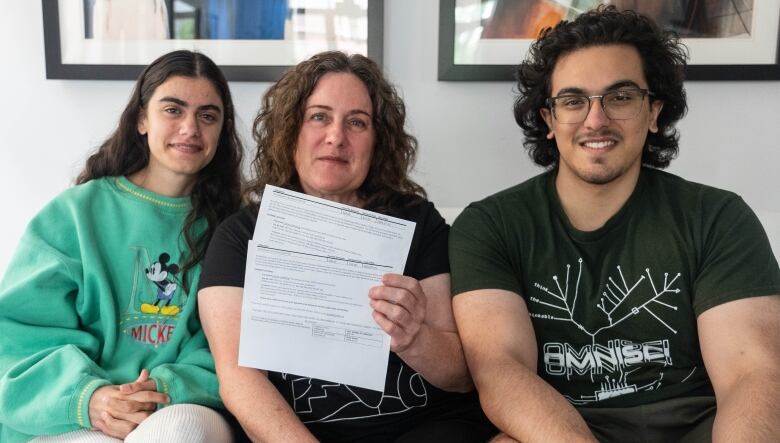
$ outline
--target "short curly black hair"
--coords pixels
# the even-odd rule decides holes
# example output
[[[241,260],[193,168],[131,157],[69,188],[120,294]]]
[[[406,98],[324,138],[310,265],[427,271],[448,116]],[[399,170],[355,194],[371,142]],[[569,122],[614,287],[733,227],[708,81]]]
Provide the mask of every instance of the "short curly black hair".
[[[528,56],[516,69],[517,86],[519,94],[514,103],[514,117],[526,136],[524,146],[535,163],[545,167],[558,165],[559,155],[555,140],[547,139],[548,128],[540,113],[541,108],[547,107],[546,100],[551,94],[551,78],[555,65],[561,56],[574,50],[600,45],[624,44],[636,47],[643,63],[643,72],[654,95],[651,99],[663,101],[664,105],[658,118],[658,133],[648,132],[642,156],[642,164],[664,169],[677,154],[679,147],[679,135],[674,126],[687,112],[686,95],[683,84],[687,50],[675,32],[659,28],[652,19],[629,10],[620,11],[613,5],[603,5],[582,14],[571,21],[562,21],[554,27],[544,29],[531,47]]]

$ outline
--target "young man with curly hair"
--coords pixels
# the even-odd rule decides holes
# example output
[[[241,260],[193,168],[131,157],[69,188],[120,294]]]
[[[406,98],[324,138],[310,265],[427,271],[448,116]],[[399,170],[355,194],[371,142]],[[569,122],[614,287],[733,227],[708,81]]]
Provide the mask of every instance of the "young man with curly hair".
[[[780,270],[759,221],[742,199],[733,193],[694,183],[662,171],[677,154],[679,137],[674,126],[687,110],[683,80],[686,52],[674,33],[658,28],[649,18],[613,7],[601,7],[543,31],[517,72],[519,96],[515,103],[514,116],[526,135],[524,144],[536,164],[549,168],[545,173],[467,207],[455,223],[449,237],[455,314],[467,361],[486,413],[502,432],[495,440],[551,441],[777,441],[780,432]]]

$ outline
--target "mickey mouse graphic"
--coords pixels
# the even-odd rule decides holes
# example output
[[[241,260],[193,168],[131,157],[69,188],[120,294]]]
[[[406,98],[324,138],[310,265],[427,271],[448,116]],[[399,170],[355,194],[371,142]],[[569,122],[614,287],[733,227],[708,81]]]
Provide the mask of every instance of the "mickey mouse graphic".
[[[154,304],[142,303],[140,312],[150,314],[158,314],[169,316],[177,315],[181,310],[179,306],[170,306],[174,293],[179,286],[174,281],[174,275],[179,272],[179,266],[174,263],[168,264],[171,256],[165,252],[159,255],[159,260],[151,265],[150,268],[145,269],[147,278],[154,283],[157,288],[156,300]],[[162,306],[158,306],[163,301]]]

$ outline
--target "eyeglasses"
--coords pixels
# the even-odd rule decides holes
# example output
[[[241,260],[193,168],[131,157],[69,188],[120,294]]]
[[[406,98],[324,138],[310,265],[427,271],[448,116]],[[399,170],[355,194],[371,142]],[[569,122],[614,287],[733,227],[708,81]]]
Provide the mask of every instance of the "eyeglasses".
[[[547,98],[546,103],[551,110],[554,117],[559,123],[570,124],[580,123],[586,120],[592,105],[593,99],[599,99],[602,108],[609,120],[625,120],[635,118],[641,111],[646,95],[652,97],[653,93],[646,89],[633,88],[635,89],[621,89],[608,92],[602,95],[587,96],[581,95],[564,95]]]

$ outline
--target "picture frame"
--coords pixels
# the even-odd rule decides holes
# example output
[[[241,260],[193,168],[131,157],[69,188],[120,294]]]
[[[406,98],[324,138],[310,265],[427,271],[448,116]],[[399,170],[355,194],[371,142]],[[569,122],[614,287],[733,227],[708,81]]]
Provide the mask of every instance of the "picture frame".
[[[276,81],[288,67],[324,50],[339,50],[366,55],[381,66],[383,55],[383,0],[352,0],[338,3],[349,6],[348,13],[301,8],[308,0],[286,0],[290,10],[284,26],[287,33],[291,17],[305,17],[295,22],[305,32],[296,32],[294,39],[232,39],[222,36],[218,38],[183,39],[156,38],[150,39],[102,39],[89,36],[88,4],[97,0],[42,0],[46,70],[46,79],[99,80],[135,80],[145,66],[164,53],[179,49],[195,50],[206,54],[217,63],[229,81]],[[305,31],[316,27],[304,20],[314,20],[319,12],[321,21],[331,20],[320,34]],[[310,35],[318,36],[327,31],[326,36],[337,35],[339,40],[328,40],[323,37],[306,39]],[[166,18],[173,28],[174,19],[182,15],[170,13]],[[172,6],[173,0],[155,0]],[[198,0],[202,4],[209,0]],[[316,23],[318,29],[324,27]]]
[[[727,81],[780,80],[780,2],[772,0],[753,0],[750,13],[752,27],[748,37],[710,38],[681,38],[691,54],[686,70],[686,80],[699,81]],[[533,39],[485,39],[475,37],[477,32],[461,33],[465,23],[471,21],[472,28],[477,28],[474,22],[485,16],[480,7],[482,0],[439,0],[439,34],[438,81],[515,81],[514,72],[517,65],[523,60]],[[471,52],[466,56],[462,56],[466,44]]]

